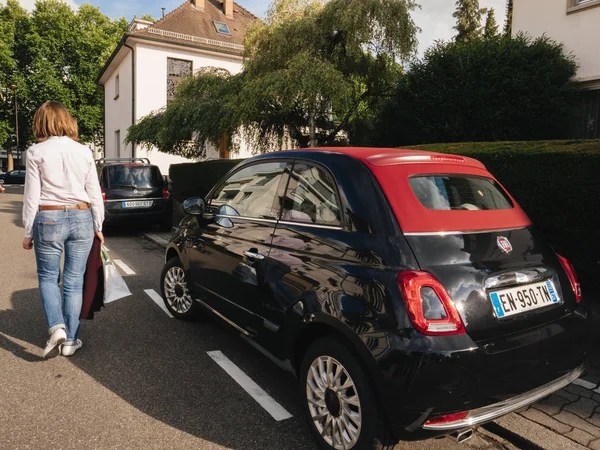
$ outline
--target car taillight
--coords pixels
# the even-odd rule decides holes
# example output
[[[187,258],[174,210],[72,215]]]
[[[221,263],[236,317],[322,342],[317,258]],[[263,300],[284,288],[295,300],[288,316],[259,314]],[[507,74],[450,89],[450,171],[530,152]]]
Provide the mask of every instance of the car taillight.
[[[163,200],[169,200],[170,198],[170,191],[169,193],[168,189],[164,188],[162,192],[162,196]]]
[[[572,288],[575,294],[575,298],[577,303],[581,302],[582,297],[582,293],[580,283],[577,275],[574,268],[570,262],[563,256],[556,254],[567,275],[569,279]]]
[[[462,163],[466,162],[465,158],[460,156],[444,155],[432,155],[429,159],[433,162],[457,162]]]
[[[461,421],[465,419],[468,415],[468,411],[462,412],[443,415],[432,418],[425,422],[424,426],[431,425],[447,424],[449,423]]]
[[[465,330],[462,320],[451,298],[439,281],[431,273],[419,271],[403,271],[396,276],[410,319],[416,330],[423,334],[433,336],[464,334]]]
[[[102,198],[104,203],[106,203],[106,194],[102,189]]]

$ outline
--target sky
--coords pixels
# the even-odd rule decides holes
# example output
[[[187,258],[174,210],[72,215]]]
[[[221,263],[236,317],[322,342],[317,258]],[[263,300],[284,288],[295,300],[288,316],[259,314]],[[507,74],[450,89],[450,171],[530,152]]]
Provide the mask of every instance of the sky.
[[[450,40],[456,32],[452,29],[455,23],[452,14],[455,9],[455,0],[417,0],[421,5],[421,9],[413,12],[413,18],[422,31],[418,36],[419,44],[419,55],[437,40]],[[135,14],[139,17],[145,14],[150,14],[156,18],[161,18],[161,7],[165,8],[167,13],[183,3],[183,0],[90,0],[86,2],[99,7],[102,12],[111,17],[116,18],[124,16],[130,21]],[[235,1],[259,17],[264,17],[271,0],[237,0]],[[494,8],[496,12],[496,19],[501,29],[504,24],[506,0],[480,0],[480,7],[485,8]],[[20,0],[21,5],[27,9],[32,10],[36,0]],[[64,0],[74,8],[85,2],[81,0]]]

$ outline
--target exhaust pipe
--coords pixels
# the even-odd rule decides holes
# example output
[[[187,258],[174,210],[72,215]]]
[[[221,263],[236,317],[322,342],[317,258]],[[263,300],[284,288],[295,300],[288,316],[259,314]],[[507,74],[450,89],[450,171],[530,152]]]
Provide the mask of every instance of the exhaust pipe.
[[[454,433],[451,436],[455,439],[457,443],[463,443],[472,438],[473,434],[473,430],[472,429],[468,429],[466,430]]]

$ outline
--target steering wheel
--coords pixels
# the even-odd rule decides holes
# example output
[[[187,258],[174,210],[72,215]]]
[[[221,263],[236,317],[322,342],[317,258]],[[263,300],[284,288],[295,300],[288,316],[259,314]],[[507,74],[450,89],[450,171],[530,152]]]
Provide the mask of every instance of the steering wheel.
[[[480,208],[470,203],[463,203],[465,204],[460,205],[459,209],[462,210],[480,210]]]

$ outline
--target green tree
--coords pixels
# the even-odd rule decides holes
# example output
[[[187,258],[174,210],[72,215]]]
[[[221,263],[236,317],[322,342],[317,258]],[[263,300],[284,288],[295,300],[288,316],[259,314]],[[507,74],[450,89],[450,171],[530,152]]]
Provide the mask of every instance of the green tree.
[[[495,10],[491,7],[487,12],[485,24],[484,26],[483,37],[487,39],[492,38],[498,35],[498,26],[495,17]]]
[[[27,11],[22,8],[17,0],[8,0],[6,5],[0,9],[0,90],[2,105],[0,109],[0,146],[6,148],[8,155],[8,169],[13,169],[13,159],[12,150],[16,145],[15,96],[11,86],[22,79],[18,71],[19,64],[22,60],[23,47],[15,43],[29,27],[29,19]],[[22,120],[22,111],[18,119]]]
[[[150,14],[143,14],[140,18],[140,19],[152,22],[156,22],[156,19]],[[134,18],[137,18],[137,16],[134,16]]]
[[[361,129],[370,121],[373,108],[391,94],[402,70],[397,61],[413,56],[417,44],[416,35],[417,29],[409,14],[417,5],[411,0],[277,0],[271,6],[266,22],[257,22],[246,37],[244,71],[236,76],[203,72],[196,76],[197,80],[182,84],[178,89],[174,100],[162,115],[163,130],[170,124],[171,109],[178,111],[179,123],[189,124],[189,128],[175,141],[167,139],[170,132],[160,131],[158,149],[179,154],[196,151],[199,155],[207,144],[220,145],[224,132],[235,146],[240,140],[231,135],[237,130],[260,151],[279,148],[288,136],[300,147],[335,143],[358,142]],[[149,144],[157,140],[150,133],[156,130],[156,116],[151,116],[130,129],[128,139]],[[203,112],[205,103],[183,98],[192,94],[203,99],[221,99],[212,105],[212,112],[220,121],[216,129],[215,119]],[[195,139],[194,147],[188,146],[193,135]]]
[[[569,118],[576,118],[574,111],[574,87],[570,80],[575,75],[577,66],[572,55],[567,54],[563,46],[545,37],[533,40],[520,34],[517,38],[499,37],[492,39],[478,39],[468,42],[439,43],[427,51],[423,59],[412,66],[406,76],[400,80],[395,99],[380,112],[378,139],[373,139],[377,145],[396,146],[417,143],[556,139],[568,137],[570,126]]]
[[[504,31],[506,36],[511,36],[512,32],[513,10],[513,0],[507,0],[507,8],[505,26]]]
[[[135,142],[150,149],[156,148],[190,158],[203,156],[210,145],[220,145],[225,131],[230,133],[240,126],[238,111],[238,98],[242,76],[232,76],[226,69],[210,68],[200,69],[195,76],[191,76],[179,84],[175,98],[168,107],[143,119],[136,125],[129,128],[126,141],[130,143]],[[238,142],[234,141],[234,149]]]
[[[0,82],[17,86],[17,95],[19,106],[19,141],[22,149],[33,141],[31,123],[34,111],[42,103],[48,100],[62,101],[78,121],[82,142],[102,144],[103,132],[103,93],[101,87],[97,86],[95,80],[101,68],[127,27],[126,19],[112,20],[102,14],[98,8],[85,4],[75,12],[63,2],[55,0],[40,0],[31,14],[22,9],[16,0],[8,0],[6,6],[0,8],[0,67],[2,71]],[[0,145],[11,146],[12,135],[3,140],[2,127],[12,127],[10,116],[3,116],[0,122]],[[5,67],[3,63],[4,47],[12,58],[12,63]]]
[[[481,9],[479,5],[479,0],[456,0],[456,9],[452,16],[456,19],[456,25],[454,28],[457,32],[456,41],[465,42],[481,37],[482,32],[481,25],[482,18],[486,12],[486,9]]]

